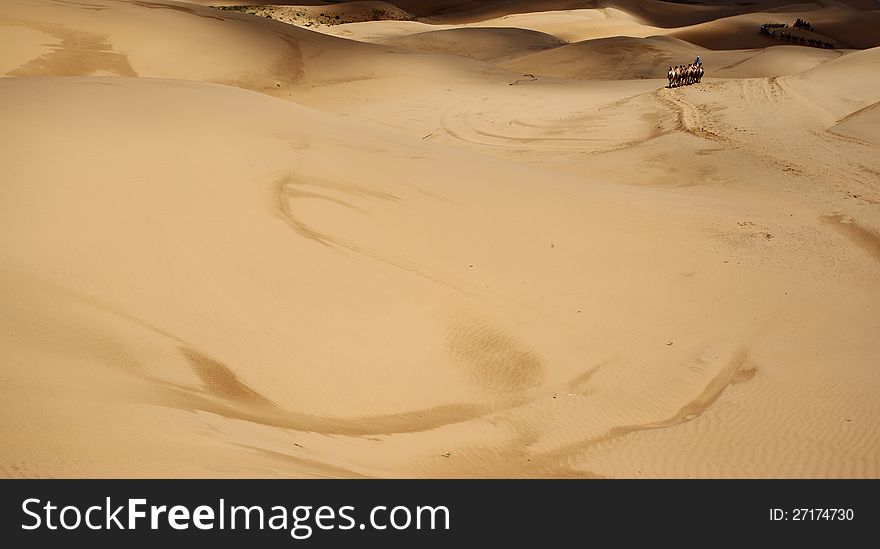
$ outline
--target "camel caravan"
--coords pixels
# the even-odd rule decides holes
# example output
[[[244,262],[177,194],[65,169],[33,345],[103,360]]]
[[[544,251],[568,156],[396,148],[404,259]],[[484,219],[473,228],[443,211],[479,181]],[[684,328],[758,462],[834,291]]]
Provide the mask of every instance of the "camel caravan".
[[[812,24],[805,20],[800,18],[797,18],[793,26],[804,30],[811,31],[816,31]]]
[[[669,83],[667,87],[670,88],[697,83],[700,83],[704,73],[703,64],[698,56],[693,64],[685,65],[681,65],[674,67],[670,66],[667,75]]]
[[[761,25],[760,30],[761,34],[774,39],[791,42],[802,45],[813,47],[828,49],[835,49],[834,45],[827,41],[792,33],[787,30],[790,27],[785,23],[766,23]],[[806,31],[814,32],[815,30],[812,24],[802,19],[798,18],[794,24],[795,28]]]

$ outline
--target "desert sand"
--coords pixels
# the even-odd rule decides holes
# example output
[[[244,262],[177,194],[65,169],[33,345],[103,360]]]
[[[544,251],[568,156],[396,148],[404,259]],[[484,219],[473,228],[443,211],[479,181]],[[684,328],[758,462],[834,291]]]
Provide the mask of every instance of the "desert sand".
[[[492,477],[727,478],[880,477],[880,3],[868,1],[701,3],[441,0],[357,3],[135,0],[4,0],[0,5],[0,437],[3,477]],[[760,24],[805,18],[834,50],[778,42],[758,33]],[[700,54],[707,76],[698,84],[667,89],[666,67],[690,62]],[[210,6],[246,4],[262,15]]]

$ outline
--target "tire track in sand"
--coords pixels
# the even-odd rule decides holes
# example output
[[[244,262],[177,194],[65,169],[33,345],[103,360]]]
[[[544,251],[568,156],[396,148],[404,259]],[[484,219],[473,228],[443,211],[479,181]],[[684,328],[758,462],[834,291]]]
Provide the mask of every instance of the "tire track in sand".
[[[686,100],[678,89],[672,90],[662,88],[652,93],[651,97],[667,109],[673,112],[676,119],[675,129],[692,135],[699,138],[719,143],[730,143],[729,139],[710,129],[696,107]]]

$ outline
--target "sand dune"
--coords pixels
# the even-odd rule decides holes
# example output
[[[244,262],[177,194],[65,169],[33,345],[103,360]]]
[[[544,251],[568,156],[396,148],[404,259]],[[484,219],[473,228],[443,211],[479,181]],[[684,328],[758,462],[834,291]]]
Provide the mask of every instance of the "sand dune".
[[[706,55],[706,51],[685,42],[664,37],[645,38],[614,37],[583,41],[554,49],[548,52],[535,54],[514,59],[506,64],[507,68],[561,78],[600,79],[611,79],[630,80],[638,78],[657,78],[663,76],[666,67],[690,62],[698,55]],[[717,54],[709,57],[716,63],[721,60]]]
[[[386,39],[435,30],[443,30],[465,28],[481,28],[526,30],[553,36],[562,41],[569,42],[606,37],[621,36],[645,37],[665,33],[667,29],[639,23],[636,19],[623,11],[612,8],[592,8],[561,11],[552,11],[532,12],[477,19],[463,23],[451,24],[430,19],[396,23],[377,21],[328,26],[317,29],[328,34],[369,42],[381,42]]]
[[[387,21],[413,19],[412,15],[392,4],[386,2],[369,0],[346,3],[315,6],[256,5],[252,6],[210,4],[221,8],[224,11],[229,11],[264,17],[290,24],[308,27],[321,26],[332,26],[360,22],[380,20]]]
[[[597,9],[612,8],[630,13],[646,23],[669,27],[690,25],[736,14],[791,5],[791,0],[767,0],[741,5],[721,0],[696,3],[686,2],[669,2],[662,0],[543,0],[537,3],[532,0],[396,0],[394,4],[420,18],[434,22],[439,22],[460,24],[531,12],[537,14],[550,11],[571,11],[581,9]],[[275,5],[328,5],[322,0],[193,0],[193,3],[207,5],[248,5],[252,6]],[[851,0],[845,4],[855,4],[859,9],[868,10],[874,7],[865,4],[871,0]],[[341,1],[340,9],[357,2]]]
[[[550,35],[531,30],[511,28],[463,28],[459,29],[440,30],[406,36],[392,40],[385,40],[386,44],[397,46],[405,49],[459,55],[478,59],[499,61],[506,58],[517,57],[538,51],[554,48],[564,44],[562,40]]]
[[[3,477],[876,477],[880,471],[880,372],[876,367],[879,296],[880,161],[878,48],[829,50],[761,42],[755,27],[770,14],[828,22],[827,35],[858,48],[874,39],[854,14],[874,14],[860,2],[697,6],[664,2],[547,2],[542,12],[528,13],[524,2],[394,2],[421,21],[379,21],[323,26],[318,32],[253,15],[166,0],[91,0],[83,2],[12,0],[0,4],[0,102],[8,108],[0,129],[0,322]],[[665,89],[665,68],[700,54],[708,77],[699,85]],[[343,16],[365,6],[333,6]]]
[[[718,50],[763,47],[780,43],[772,39],[759,34],[755,31],[762,23],[786,23],[790,25],[798,18],[809,19],[815,26],[815,32],[803,33],[804,35],[833,43],[837,48],[866,48],[880,45],[880,38],[867,29],[880,21],[880,11],[866,12],[835,7],[820,10],[815,13],[807,11],[782,11],[754,13],[730,17],[683,28],[670,33],[675,37],[705,47]],[[842,27],[848,30],[841,32]]]
[[[419,21],[403,21],[395,23],[388,21],[374,21],[328,26],[316,29],[323,33],[360,41],[382,43],[406,36],[436,31],[458,30],[481,28],[495,31],[517,32],[526,37],[535,37],[525,31],[551,36],[562,42],[568,42],[614,36],[630,36],[643,37],[666,33],[665,29],[640,24],[622,11],[611,9],[583,9],[579,10],[528,13],[478,20],[460,24],[448,24]],[[423,48],[430,44],[426,36],[418,42]],[[432,36],[445,37],[449,34],[438,34]],[[461,42],[460,48],[469,43]],[[481,35],[473,31],[473,37]]]
[[[744,78],[798,74],[841,55],[838,51],[810,48],[798,48],[780,45],[766,48],[743,50],[709,50],[670,36],[660,36],[641,39],[625,37],[608,38],[584,41],[513,59],[503,65],[508,69],[567,79],[611,79],[628,80],[640,78],[663,78],[668,66],[691,63],[698,54],[714,78]]]
[[[877,136],[874,130],[880,122],[880,102],[876,102],[868,106],[848,115],[842,119],[833,126],[828,131],[840,135],[862,140],[877,145],[876,140]]]
[[[642,37],[664,33],[664,29],[655,26],[642,24],[635,18],[626,12],[612,8],[599,8],[562,11],[550,11],[509,15],[473,23],[478,26],[508,26],[529,29],[550,34],[568,42],[607,37],[626,36]]]

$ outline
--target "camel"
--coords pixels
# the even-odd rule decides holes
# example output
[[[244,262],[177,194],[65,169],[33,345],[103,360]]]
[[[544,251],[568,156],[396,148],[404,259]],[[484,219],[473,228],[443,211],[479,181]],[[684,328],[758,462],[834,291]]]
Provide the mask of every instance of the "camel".
[[[676,75],[677,85],[679,86],[683,85],[684,80],[685,76],[685,70],[684,66],[680,65],[679,65],[676,70]]]
[[[702,64],[679,65],[674,67],[670,66],[668,69],[667,76],[669,82],[668,86],[669,88],[692,84],[701,82],[704,72]]]

